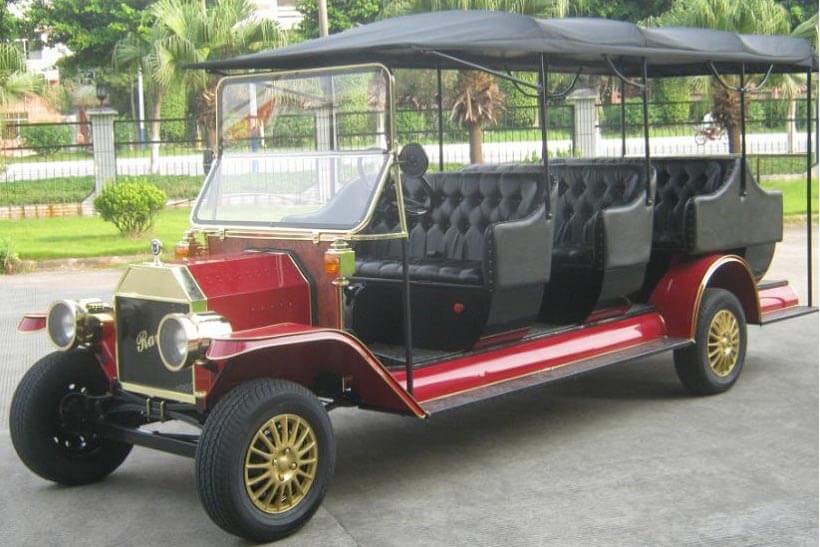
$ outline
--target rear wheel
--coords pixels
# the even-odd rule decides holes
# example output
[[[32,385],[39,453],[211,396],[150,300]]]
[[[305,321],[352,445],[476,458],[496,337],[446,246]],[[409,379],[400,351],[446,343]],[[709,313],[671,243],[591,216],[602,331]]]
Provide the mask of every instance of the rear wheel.
[[[322,404],[312,393],[301,386],[287,381],[266,379],[250,382],[237,387],[220,401],[206,420],[197,452],[196,477],[200,499],[207,513],[215,523],[228,532],[255,541],[271,541],[291,534],[307,522],[322,502],[335,467],[335,442],[329,418]]]
[[[676,351],[674,357],[677,374],[686,388],[693,393],[699,395],[710,395],[726,391],[735,383],[741,372],[745,361],[747,338],[745,316],[741,305],[736,296],[730,292],[722,289],[707,289],[704,293],[701,301],[696,332],[695,345]]]
[[[88,396],[105,394],[108,387],[107,379],[92,353],[78,351],[56,352],[44,357],[28,370],[14,393],[10,411],[10,434],[13,445],[19,457],[30,470],[47,480],[66,485],[79,485],[98,481],[112,472],[125,460],[133,445],[98,437],[85,426],[86,410],[83,405]]]

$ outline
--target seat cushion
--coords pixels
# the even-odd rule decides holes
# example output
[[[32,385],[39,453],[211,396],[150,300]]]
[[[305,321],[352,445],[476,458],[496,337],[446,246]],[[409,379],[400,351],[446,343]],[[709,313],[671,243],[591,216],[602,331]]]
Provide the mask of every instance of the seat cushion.
[[[482,262],[431,257],[421,259],[412,257],[408,262],[411,281],[417,281],[479,285],[483,285]],[[356,260],[356,277],[384,279],[402,279],[402,264],[401,259],[366,257],[361,257]]]

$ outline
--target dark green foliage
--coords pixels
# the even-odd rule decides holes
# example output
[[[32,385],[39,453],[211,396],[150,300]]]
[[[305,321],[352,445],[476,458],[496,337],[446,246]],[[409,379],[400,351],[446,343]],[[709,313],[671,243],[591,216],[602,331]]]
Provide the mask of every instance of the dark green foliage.
[[[334,33],[351,28],[356,25],[372,22],[378,17],[382,9],[382,3],[377,0],[340,0],[328,3],[328,16],[329,32]],[[318,10],[316,0],[297,0],[297,10],[304,16],[297,28],[301,36],[307,39],[319,37],[318,16]]]
[[[128,181],[109,185],[95,198],[94,203],[95,208],[103,220],[113,223],[124,236],[134,237],[140,235],[152,227],[157,214],[162,210],[166,201],[166,194],[155,185],[147,182],[137,181]]]
[[[21,126],[20,133],[26,145],[34,150],[38,155],[45,156],[50,156],[55,154],[65,147],[72,144],[71,128],[67,125],[53,124],[32,124],[30,125]]]
[[[655,82],[652,91],[652,98],[654,102],[657,102],[658,116],[661,122],[667,124],[676,124],[685,123],[690,120],[690,92],[688,79],[683,78],[671,78],[667,79],[660,79]]]

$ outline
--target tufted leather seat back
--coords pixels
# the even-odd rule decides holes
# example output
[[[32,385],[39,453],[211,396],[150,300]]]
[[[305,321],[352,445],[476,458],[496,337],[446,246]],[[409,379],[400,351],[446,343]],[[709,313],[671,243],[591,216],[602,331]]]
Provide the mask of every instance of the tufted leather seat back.
[[[423,203],[430,199],[430,206],[425,215],[418,217],[408,216],[409,244],[410,256],[416,258],[440,258],[469,261],[481,261],[484,255],[486,231],[488,226],[495,223],[524,218],[535,211],[545,200],[544,181],[537,173],[523,172],[461,172],[429,173],[423,176],[434,193],[428,197],[423,184],[418,178],[407,177],[404,182],[407,197]],[[400,256],[400,242],[391,240],[368,242],[360,252],[366,255],[395,257]],[[370,229],[375,232],[387,232],[395,227],[397,219],[382,215],[375,219]]]
[[[606,209],[629,204],[645,193],[644,168],[637,163],[593,162],[570,161],[558,163],[550,170],[557,184],[556,202],[553,208],[555,216],[554,249],[582,248],[591,250],[595,244],[595,229],[598,213]]]
[[[684,246],[686,241],[685,224],[686,207],[691,197],[714,193],[723,185],[738,161],[734,158],[713,158],[701,159],[693,158],[669,159],[659,158],[652,161],[658,173],[657,190],[654,208],[654,242],[663,246]]]

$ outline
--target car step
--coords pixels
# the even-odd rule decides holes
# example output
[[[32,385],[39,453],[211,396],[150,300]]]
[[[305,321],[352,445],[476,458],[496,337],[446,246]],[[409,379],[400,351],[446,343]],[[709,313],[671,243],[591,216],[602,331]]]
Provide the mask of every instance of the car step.
[[[563,365],[553,366],[538,372],[469,391],[421,403],[422,408],[430,415],[486,400],[560,380],[564,378],[596,370],[607,366],[632,360],[691,345],[692,341],[686,338],[664,337],[631,347]]]
[[[806,315],[817,313],[818,309],[817,307],[803,306],[795,306],[777,310],[768,313],[764,313],[760,322],[761,326],[784,320]]]

